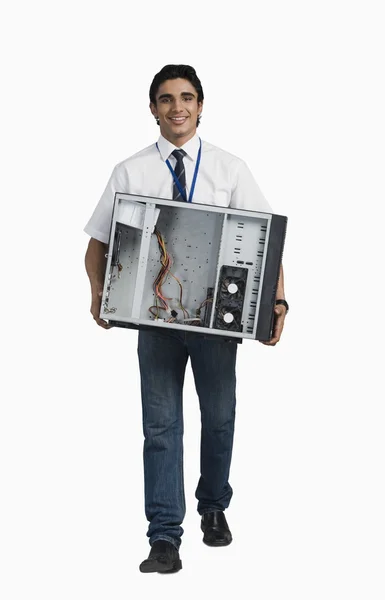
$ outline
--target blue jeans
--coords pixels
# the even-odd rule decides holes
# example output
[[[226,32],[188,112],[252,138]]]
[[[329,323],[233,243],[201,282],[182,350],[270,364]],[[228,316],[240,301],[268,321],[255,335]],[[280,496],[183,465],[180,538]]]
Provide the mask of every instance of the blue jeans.
[[[185,516],[185,503],[183,469],[183,408],[182,397],[186,364],[190,356],[201,413],[201,430],[200,477],[195,495],[198,501],[198,514],[227,508],[233,494],[228,480],[232,453],[236,398],[235,394],[236,380],[235,372],[237,343],[211,337],[207,338],[193,332],[154,328],[139,332],[138,351],[141,379],[142,409],[143,409],[145,514],[149,522],[148,535],[150,544],[159,539],[168,540],[179,548],[183,531],[181,525]]]

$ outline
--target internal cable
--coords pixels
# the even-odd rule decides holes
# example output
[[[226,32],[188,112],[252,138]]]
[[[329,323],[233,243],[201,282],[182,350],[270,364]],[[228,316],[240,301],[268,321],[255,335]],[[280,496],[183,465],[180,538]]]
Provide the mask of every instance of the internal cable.
[[[180,281],[171,271],[172,261],[172,257],[167,251],[164,238],[158,229],[155,227],[154,232],[156,235],[161,255],[160,260],[162,266],[154,282],[153,287],[155,293],[156,305],[149,308],[149,312],[157,319],[159,318],[159,311],[162,310],[170,314],[171,310],[167,301],[172,300],[172,298],[165,297],[162,293],[162,287],[169,274],[177,281],[180,289],[179,298],[179,306],[183,312],[184,317],[189,317],[189,313],[184,307],[182,302],[183,292],[183,287]],[[176,319],[176,315],[172,315],[166,322],[174,322]],[[160,306],[158,306],[158,298],[160,301]]]
[[[154,282],[153,287],[155,295],[155,305],[151,306],[148,310],[156,319],[160,319],[160,312],[163,311],[170,315],[169,318],[165,318],[165,322],[170,323],[177,322],[177,311],[170,308],[168,301],[172,300],[172,298],[165,297],[162,292],[162,287],[170,274],[173,277],[179,286],[179,297],[178,301],[179,307],[183,313],[182,323],[187,323],[193,325],[201,325],[201,310],[208,304],[213,302],[213,298],[209,297],[204,300],[195,311],[196,316],[191,318],[189,313],[183,304],[183,287],[181,281],[170,271],[173,263],[171,255],[167,252],[165,241],[160,231],[155,227],[154,232],[157,238],[160,254],[160,258],[161,268]]]

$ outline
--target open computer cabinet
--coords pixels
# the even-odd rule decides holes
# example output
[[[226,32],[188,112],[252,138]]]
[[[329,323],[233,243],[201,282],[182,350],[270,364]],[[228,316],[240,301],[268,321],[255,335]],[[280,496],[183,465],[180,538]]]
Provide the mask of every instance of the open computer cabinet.
[[[100,316],[112,325],[137,329],[157,327],[194,331],[206,336],[219,336],[238,340],[249,339],[265,341],[271,339],[273,324],[275,298],[286,233],[287,216],[193,203],[180,202],[153,197],[116,193],[110,231],[106,270]]]

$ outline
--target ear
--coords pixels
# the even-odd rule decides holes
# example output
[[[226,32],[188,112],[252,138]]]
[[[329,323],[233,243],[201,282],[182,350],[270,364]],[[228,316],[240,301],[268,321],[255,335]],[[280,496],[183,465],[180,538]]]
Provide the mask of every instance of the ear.
[[[157,109],[156,108],[155,103],[154,105],[151,101],[149,105],[152,114],[154,117],[158,117]]]
[[[205,101],[201,100],[203,101],[198,102],[198,114],[199,116],[202,112],[203,108],[203,102]]]

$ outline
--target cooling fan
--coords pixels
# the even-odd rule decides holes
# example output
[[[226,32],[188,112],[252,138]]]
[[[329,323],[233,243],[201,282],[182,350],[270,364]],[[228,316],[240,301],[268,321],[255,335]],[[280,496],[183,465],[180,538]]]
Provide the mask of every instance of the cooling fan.
[[[239,301],[244,297],[245,287],[245,279],[238,276],[229,276],[223,278],[220,286],[219,295],[221,300],[226,301],[230,300]]]
[[[215,327],[222,330],[233,331],[242,331],[242,311],[244,302],[247,278],[248,273],[248,269],[241,267],[235,267],[228,265],[222,265],[218,287],[218,291],[216,303]]]
[[[224,308],[218,311],[216,321],[216,328],[223,329],[229,331],[241,331],[242,327],[241,318],[242,320],[242,311],[238,309],[234,308]]]

